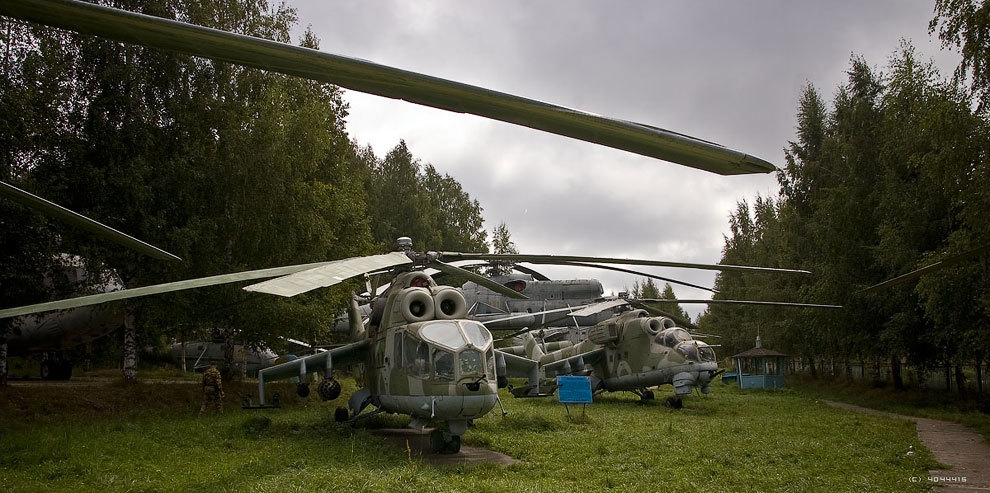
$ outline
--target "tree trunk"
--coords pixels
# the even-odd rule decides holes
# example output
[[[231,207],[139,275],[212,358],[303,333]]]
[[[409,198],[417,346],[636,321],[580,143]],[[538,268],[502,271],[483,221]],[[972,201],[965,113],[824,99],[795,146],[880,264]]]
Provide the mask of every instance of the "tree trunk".
[[[183,372],[187,372],[186,349],[186,342],[184,338],[181,342],[181,368]]]
[[[7,368],[7,346],[6,333],[0,335],[0,387],[4,387],[7,386],[8,373]]]
[[[955,367],[955,376],[957,388],[959,394],[961,398],[965,399],[967,395],[966,386],[966,381],[965,376],[963,372],[962,365],[957,364]]]
[[[124,337],[123,342],[123,365],[122,374],[124,382],[129,383],[136,383],[137,379],[136,362],[137,358],[135,336],[135,329],[133,324],[125,324],[123,333]]]
[[[817,379],[817,375],[815,365],[814,359],[810,357],[806,357],[807,362],[810,369],[811,378],[816,379]]]
[[[853,371],[850,358],[846,357],[844,361],[845,369],[845,375],[848,380],[853,380]]]
[[[224,341],[224,364],[221,372],[223,380],[228,381],[232,378],[233,374],[234,356],[234,329],[228,328],[222,330]]]
[[[984,393],[983,382],[983,378],[982,369],[983,361],[981,357],[976,358],[976,366],[977,389],[980,394]]]
[[[905,389],[901,373],[901,362],[899,357],[895,356],[891,356],[890,362],[891,366],[891,376],[894,386],[895,390],[903,390]]]
[[[951,391],[951,367],[949,363],[946,363],[945,368],[944,366],[945,382],[946,386],[945,389],[947,392]]]

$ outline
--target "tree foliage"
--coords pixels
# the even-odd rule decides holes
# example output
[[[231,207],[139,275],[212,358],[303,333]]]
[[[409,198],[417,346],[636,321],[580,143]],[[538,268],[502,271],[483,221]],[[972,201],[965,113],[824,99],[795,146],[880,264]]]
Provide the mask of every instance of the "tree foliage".
[[[6,305],[26,304],[69,292],[40,281],[53,270],[53,258],[65,251],[84,257],[91,272],[116,271],[130,287],[237,271],[363,255],[390,248],[396,236],[412,236],[420,247],[453,250],[485,250],[481,205],[470,197],[456,180],[428,165],[422,166],[402,142],[382,159],[352,141],[346,131],[347,105],[339,88],[333,85],[6,20],[0,24],[4,57],[0,92],[0,177],[179,255],[185,261],[171,264],[149,259],[59,225],[49,225],[41,216],[1,200],[0,224],[17,234],[2,234],[0,290]],[[129,302],[145,342],[160,335],[185,338],[218,329],[246,344],[278,348],[284,336],[313,341],[326,335],[347,297],[348,285],[286,300],[249,295],[236,284]],[[296,12],[282,4],[271,7],[265,0],[114,0],[112,6],[288,43]],[[307,29],[298,43],[318,49],[318,39]]]
[[[958,80],[970,80],[972,89],[980,99],[981,111],[985,111],[990,100],[990,4],[985,0],[935,0],[935,18],[929,23],[929,31],[934,34],[937,30],[944,47],[954,47],[961,52],[962,60],[956,69],[955,75]]]
[[[828,108],[813,86],[807,86],[798,104],[797,139],[786,148],[786,166],[779,173],[779,198],[757,197],[753,205],[741,200],[730,216],[730,232],[723,250],[723,263],[805,268],[815,273],[810,278],[722,273],[716,278],[717,297],[838,303],[847,307],[843,310],[741,308],[713,305],[699,320],[704,329],[723,335],[721,342],[730,354],[751,347],[758,330],[769,347],[807,358],[882,359],[896,367],[903,358],[923,367],[984,358],[989,353],[987,260],[985,256],[922,278],[920,282],[873,295],[858,294],[857,290],[990,241],[987,169],[988,122],[972,109],[969,91],[956,80],[944,80],[931,63],[920,61],[912,45],[904,43],[881,74],[857,56]]]

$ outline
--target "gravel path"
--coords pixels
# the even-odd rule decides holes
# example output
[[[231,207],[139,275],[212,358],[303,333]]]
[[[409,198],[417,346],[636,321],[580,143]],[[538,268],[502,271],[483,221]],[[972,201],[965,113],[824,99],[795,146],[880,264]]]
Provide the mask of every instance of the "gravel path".
[[[990,447],[976,431],[961,424],[932,419],[900,415],[839,402],[825,401],[830,406],[873,414],[914,421],[917,426],[919,438],[926,447],[932,451],[937,461],[951,466],[951,469],[930,471],[930,476],[940,480],[938,491],[947,493],[968,492],[990,492]]]

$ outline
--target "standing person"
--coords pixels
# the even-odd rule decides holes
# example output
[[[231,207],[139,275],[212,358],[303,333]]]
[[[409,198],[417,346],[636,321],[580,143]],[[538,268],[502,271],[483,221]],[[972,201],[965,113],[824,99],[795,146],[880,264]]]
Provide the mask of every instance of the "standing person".
[[[204,395],[204,400],[199,413],[200,417],[211,402],[218,415],[223,412],[222,400],[224,396],[221,375],[217,368],[215,363],[211,363],[210,368],[204,372],[202,379],[202,387]]]

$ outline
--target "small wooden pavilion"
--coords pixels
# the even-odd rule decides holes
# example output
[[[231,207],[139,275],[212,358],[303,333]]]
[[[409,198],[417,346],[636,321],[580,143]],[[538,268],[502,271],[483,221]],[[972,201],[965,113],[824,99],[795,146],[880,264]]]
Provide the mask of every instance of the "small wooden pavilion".
[[[759,335],[756,340],[756,347],[735,355],[731,357],[735,362],[740,388],[776,388],[785,386],[783,373],[784,361],[787,355],[761,347]]]

